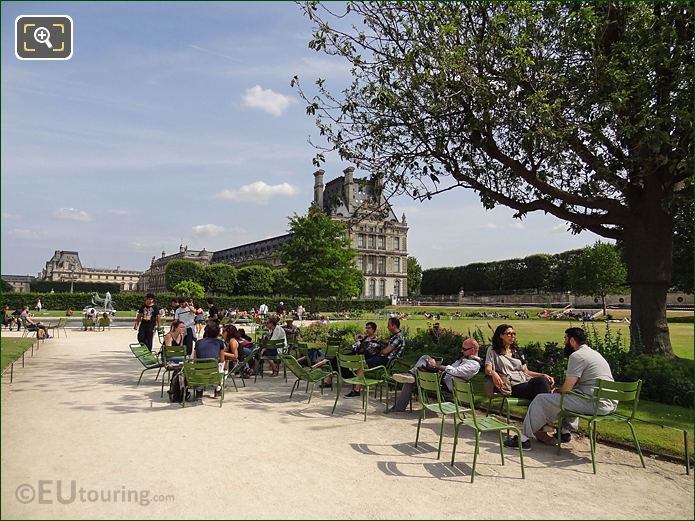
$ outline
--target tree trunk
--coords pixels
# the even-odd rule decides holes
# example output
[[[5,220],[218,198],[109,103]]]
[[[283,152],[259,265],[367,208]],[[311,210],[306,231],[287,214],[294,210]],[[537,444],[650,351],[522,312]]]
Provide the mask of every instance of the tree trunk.
[[[602,304],[604,319],[607,315],[607,313],[605,299],[605,294],[602,294],[601,296],[602,300]]]
[[[647,185],[636,205],[634,217],[624,231],[628,280],[631,287],[631,306],[630,345],[632,353],[659,354],[673,357],[666,314],[666,299],[671,280],[671,268],[673,241],[674,220],[662,207],[657,193]]]

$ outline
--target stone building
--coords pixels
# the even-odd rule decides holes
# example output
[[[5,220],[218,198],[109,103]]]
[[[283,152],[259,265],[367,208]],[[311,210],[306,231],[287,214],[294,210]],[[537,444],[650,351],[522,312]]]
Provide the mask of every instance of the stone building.
[[[39,275],[39,280],[69,282],[118,283],[123,291],[133,291],[138,289],[138,282],[143,272],[136,270],[121,270],[119,266],[115,269],[83,267],[77,251],[70,251],[56,250],[52,258],[47,261],[45,267]]]
[[[356,263],[364,277],[363,297],[407,296],[407,237],[408,227],[404,214],[400,221],[384,197],[382,184],[363,178],[354,178],[354,167],[348,167],[343,172],[343,176],[333,179],[324,186],[323,179],[325,173],[322,169],[315,172],[314,199],[313,204],[323,209],[331,218],[345,223],[351,243],[358,253]]]
[[[30,283],[37,281],[36,277],[27,275],[2,275],[2,280],[6,282],[12,286],[14,292],[21,293],[25,293],[30,292]]]
[[[383,195],[383,185],[366,178],[354,178],[354,167],[344,169],[343,175],[330,181],[324,186],[324,170],[314,172],[314,198],[312,204],[321,208],[333,219],[345,223],[351,243],[358,253],[356,264],[364,276],[363,298],[396,296],[403,297],[407,295],[407,226],[405,215],[399,220]],[[237,266],[253,262],[263,262],[273,266],[280,266],[280,261],[274,254],[280,245],[292,237],[290,233],[209,253],[205,251],[190,251],[182,245],[178,254],[166,256],[163,251],[160,259],[152,258],[151,267],[142,275],[141,288],[145,291],[160,292],[166,289],[165,276],[166,263],[175,259],[193,260],[202,264],[225,263]]]
[[[212,254],[204,249],[199,251],[197,250],[190,250],[182,244],[179,248],[179,252],[167,256],[163,250],[160,258],[152,257],[150,266],[142,275],[140,279],[139,289],[142,291],[158,293],[167,291],[166,286],[165,274],[166,266],[171,260],[190,260],[205,265],[209,264],[211,260]]]

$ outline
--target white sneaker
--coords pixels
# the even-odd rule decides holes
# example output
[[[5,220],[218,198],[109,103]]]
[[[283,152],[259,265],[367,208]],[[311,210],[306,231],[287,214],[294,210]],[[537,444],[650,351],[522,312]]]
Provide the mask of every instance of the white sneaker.
[[[415,376],[414,376],[410,373],[397,373],[393,375],[393,378],[396,382],[401,383],[415,383]]]

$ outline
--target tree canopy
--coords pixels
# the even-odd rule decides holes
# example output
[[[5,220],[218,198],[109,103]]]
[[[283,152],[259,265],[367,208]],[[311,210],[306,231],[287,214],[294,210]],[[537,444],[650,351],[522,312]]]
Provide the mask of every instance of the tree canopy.
[[[623,242],[632,294],[631,339],[641,338],[646,352],[672,354],[665,309],[667,290],[670,284],[675,208],[692,202],[693,86],[693,15],[691,3],[591,2],[473,2],[349,2],[334,7],[347,12],[332,13],[333,5],[303,3],[304,11],[314,25],[310,48],[346,59],[351,67],[352,82],[336,94],[319,77],[315,96],[293,79],[327,143],[316,157],[319,164],[328,150],[383,179],[392,193],[405,193],[421,201],[456,187],[476,190],[485,209],[501,204],[515,209],[518,219],[533,211],[543,211],[570,223],[572,232],[588,231]]]
[[[172,290],[179,295],[191,298],[197,300],[204,298],[205,294],[205,288],[200,284],[196,282],[189,280],[185,280],[180,282],[173,286]]]
[[[237,278],[236,293],[244,295],[270,295],[273,289],[274,277],[273,269],[266,265],[255,264],[241,267],[237,272]]]
[[[407,261],[407,280],[408,296],[414,296],[420,294],[423,272],[420,264],[414,256],[408,256]]]
[[[609,294],[619,292],[626,286],[626,269],[623,263],[618,250],[614,245],[597,241],[593,246],[589,246],[581,250],[575,258],[569,273],[569,288],[579,295],[596,296],[602,298],[602,305],[604,316],[606,313],[605,297]]]
[[[203,274],[203,278],[205,290],[210,293],[231,294],[237,281],[237,270],[230,265],[222,263],[215,263],[204,267]]]
[[[354,261],[356,254],[347,235],[344,224],[330,219],[323,211],[312,205],[306,216],[295,216],[289,219],[289,230],[293,237],[281,245],[279,255],[281,260],[287,271],[287,279],[294,288],[296,294],[305,295],[313,299],[323,296],[348,297],[359,296],[363,285],[361,272],[356,268]]]
[[[165,270],[165,278],[167,290],[172,291],[176,291],[175,286],[181,282],[186,281],[191,281],[202,285],[204,281],[203,275],[204,271],[204,267],[200,264],[196,262],[188,260],[175,259],[167,263]]]

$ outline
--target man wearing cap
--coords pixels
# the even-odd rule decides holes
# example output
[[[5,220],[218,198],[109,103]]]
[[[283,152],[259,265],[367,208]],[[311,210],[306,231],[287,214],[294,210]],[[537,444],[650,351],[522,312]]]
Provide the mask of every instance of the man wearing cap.
[[[294,320],[292,317],[288,317],[287,319],[286,317],[286,324],[281,327],[285,330],[286,334],[298,335],[299,331],[299,328],[295,325],[294,324]]]

